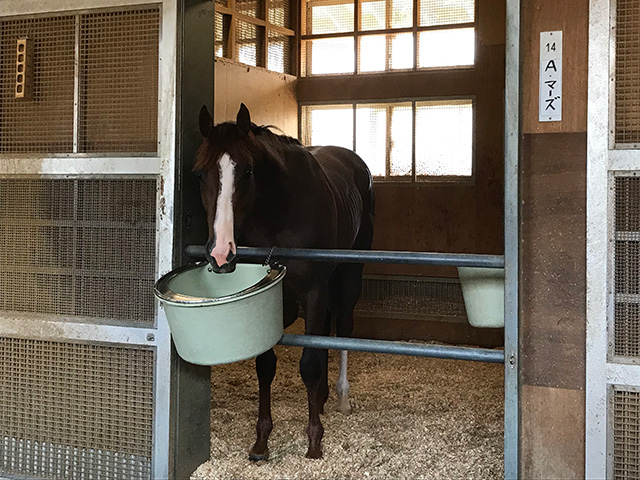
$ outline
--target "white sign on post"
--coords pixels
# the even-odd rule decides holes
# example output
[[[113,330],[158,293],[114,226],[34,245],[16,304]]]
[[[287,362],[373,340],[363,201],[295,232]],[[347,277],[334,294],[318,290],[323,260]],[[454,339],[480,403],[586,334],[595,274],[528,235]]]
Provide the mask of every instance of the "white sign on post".
[[[539,122],[562,121],[562,31],[540,32],[540,62],[539,85]]]

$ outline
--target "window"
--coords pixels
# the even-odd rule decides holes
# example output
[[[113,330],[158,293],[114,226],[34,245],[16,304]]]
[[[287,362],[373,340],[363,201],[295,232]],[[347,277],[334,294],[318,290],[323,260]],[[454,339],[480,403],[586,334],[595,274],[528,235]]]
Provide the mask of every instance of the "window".
[[[302,9],[301,76],[334,74],[367,73],[449,67],[470,66],[474,64],[475,50],[475,15],[474,0],[305,0]],[[418,11],[414,16],[414,4]]]
[[[474,102],[472,98],[456,99],[420,100],[302,106],[302,140],[307,145],[333,144],[354,150],[365,160],[376,180],[399,181],[413,181],[457,179],[473,176],[473,130]]]
[[[295,74],[294,51],[295,33],[292,29],[293,17],[291,10],[293,4],[288,0],[216,0],[215,9],[215,56],[229,58],[248,65],[267,68],[281,73]]]

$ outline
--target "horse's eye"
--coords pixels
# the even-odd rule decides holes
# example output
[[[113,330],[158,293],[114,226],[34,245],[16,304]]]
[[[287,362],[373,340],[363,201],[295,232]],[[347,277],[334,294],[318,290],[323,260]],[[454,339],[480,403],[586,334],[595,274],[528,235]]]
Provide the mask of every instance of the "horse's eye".
[[[199,181],[202,181],[204,176],[202,171],[196,171],[194,172]]]
[[[249,166],[245,169],[244,176],[246,178],[247,178],[251,176],[253,172],[253,170],[251,166]]]

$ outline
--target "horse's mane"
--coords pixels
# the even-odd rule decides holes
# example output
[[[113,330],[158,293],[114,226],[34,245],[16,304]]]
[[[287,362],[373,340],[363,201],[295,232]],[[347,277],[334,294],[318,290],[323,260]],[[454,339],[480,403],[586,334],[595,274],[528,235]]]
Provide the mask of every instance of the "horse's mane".
[[[251,131],[253,134],[263,138],[265,140],[272,142],[276,142],[282,145],[287,146],[302,146],[299,140],[290,136],[286,135],[279,127],[272,125],[263,125],[259,126],[252,123]],[[276,134],[271,130],[276,130],[280,132],[280,134]]]
[[[292,148],[303,148],[303,145],[296,139],[285,134],[277,127],[272,125],[260,126],[252,123],[250,132],[254,135],[254,139],[264,152],[273,157],[278,157],[282,155],[283,151]],[[235,122],[226,122],[216,125],[214,136],[209,139],[215,141],[214,138],[238,138],[238,130]],[[209,155],[202,155],[195,161],[194,170],[205,168],[210,160]],[[273,133],[272,128],[281,132],[281,134]]]

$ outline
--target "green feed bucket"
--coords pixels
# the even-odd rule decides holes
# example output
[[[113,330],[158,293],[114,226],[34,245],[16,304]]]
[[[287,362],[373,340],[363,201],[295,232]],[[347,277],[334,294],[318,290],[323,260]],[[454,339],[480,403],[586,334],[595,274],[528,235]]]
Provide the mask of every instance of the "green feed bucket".
[[[474,327],[491,328],[504,327],[504,268],[457,267],[469,323]]]
[[[270,349],[279,341],[283,333],[282,280],[286,271],[285,267],[271,267],[239,263],[233,273],[215,274],[205,261],[197,264],[180,267],[165,275],[155,283],[154,293],[164,307],[172,336],[178,353],[183,359],[191,363],[203,365],[213,365],[233,362],[254,357]]]

